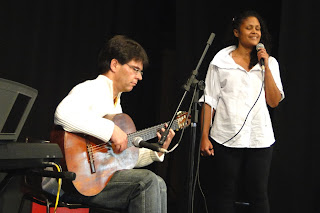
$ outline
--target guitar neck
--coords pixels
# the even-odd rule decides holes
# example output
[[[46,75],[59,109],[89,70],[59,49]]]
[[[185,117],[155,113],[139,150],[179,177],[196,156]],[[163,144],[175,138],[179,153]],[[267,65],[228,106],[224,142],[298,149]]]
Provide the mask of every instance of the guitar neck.
[[[128,135],[128,145],[131,146],[132,146],[132,142],[136,137],[140,137],[145,141],[147,141],[156,137],[157,137],[157,134],[155,133],[159,132],[160,129],[164,127],[165,123],[152,127],[148,128],[132,133]],[[171,128],[175,130],[179,129],[179,127],[178,120],[174,120],[174,121]],[[169,122],[165,122],[168,124],[169,124]]]

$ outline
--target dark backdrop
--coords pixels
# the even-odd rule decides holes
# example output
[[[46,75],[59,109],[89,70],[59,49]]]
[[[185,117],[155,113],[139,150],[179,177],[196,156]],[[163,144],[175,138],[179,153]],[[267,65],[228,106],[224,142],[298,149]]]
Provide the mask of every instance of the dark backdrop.
[[[125,34],[141,43],[145,48],[150,58],[150,67],[145,71],[144,79],[131,93],[122,95],[123,109],[133,118],[138,130],[171,119],[183,92],[181,86],[196,66],[211,32],[217,35],[199,70],[199,79],[204,79],[209,62],[217,51],[224,47],[224,39],[234,14],[243,9],[255,9],[265,18],[273,39],[273,49],[271,54],[279,60],[286,97],[279,107],[271,111],[277,139],[271,171],[269,192],[272,212],[320,212],[318,208],[320,188],[319,183],[318,154],[319,147],[316,137],[318,115],[316,102],[318,73],[316,59],[318,47],[317,38],[319,34],[318,22],[319,18],[316,2],[309,0],[301,2],[292,2],[288,0],[263,2],[249,1],[234,2],[201,0],[200,1],[178,0],[149,1],[143,0],[127,1],[123,0],[93,1],[76,0],[72,1],[0,1],[1,26],[0,47],[1,51],[0,60],[1,64],[0,77],[23,83],[38,90],[39,94],[21,134],[21,140],[28,136],[38,139],[48,139],[54,112],[56,106],[74,85],[89,78],[96,78],[96,60],[99,49],[105,40],[116,34]],[[181,144],[172,154],[167,155],[164,164],[156,163],[149,167],[166,180],[168,187],[169,212],[186,212],[186,201],[190,148],[189,132],[187,131]],[[18,179],[12,182],[0,197],[0,212],[16,212],[19,195]],[[214,173],[214,169],[207,161],[202,159],[200,174],[203,190],[209,189],[210,180],[206,179],[206,172]],[[202,198],[196,193],[196,212],[202,212]],[[182,105],[185,111],[190,100],[190,94]]]

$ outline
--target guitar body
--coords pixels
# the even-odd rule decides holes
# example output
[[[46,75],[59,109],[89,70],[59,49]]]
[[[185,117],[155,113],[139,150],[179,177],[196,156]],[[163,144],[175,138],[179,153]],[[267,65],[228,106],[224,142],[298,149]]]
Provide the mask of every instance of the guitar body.
[[[64,131],[61,126],[55,126],[51,133],[50,139],[52,143],[58,143],[64,156],[64,158],[61,163],[63,170],[65,170],[76,173],[76,179],[72,183],[79,193],[86,196],[94,196],[104,189],[116,171],[126,169],[132,169],[136,165],[139,155],[139,149],[132,145],[132,141],[137,137],[141,138],[142,140],[147,141],[158,136],[156,133],[165,125],[163,124],[141,130],[137,132],[133,120],[126,114],[123,113],[119,114],[105,116],[104,118],[111,120],[125,132],[128,134],[128,148],[119,154],[115,154],[112,149],[112,144],[109,142],[105,142],[91,136],[83,134]],[[184,112],[179,112],[177,119],[172,124],[172,128],[177,131],[189,125],[188,113]]]
[[[114,173],[119,170],[126,169],[132,169],[135,165],[138,159],[139,152],[138,148],[131,146],[119,154],[115,154],[112,149],[111,144],[100,140],[88,135],[72,133],[64,131],[61,127],[55,127],[51,133],[51,142],[58,143],[64,155],[64,161],[60,164],[67,170],[76,173],[76,178],[73,182],[74,187],[82,194],[86,196],[94,196],[104,189]],[[106,118],[111,120],[125,132],[128,134],[137,131],[132,120],[127,114],[122,113],[120,114],[112,115]]]

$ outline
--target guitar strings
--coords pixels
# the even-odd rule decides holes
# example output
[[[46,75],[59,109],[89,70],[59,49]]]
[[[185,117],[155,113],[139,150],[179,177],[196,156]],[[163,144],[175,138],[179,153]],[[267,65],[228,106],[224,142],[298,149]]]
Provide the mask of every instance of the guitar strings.
[[[131,147],[132,145],[132,141],[134,138],[142,135],[142,136],[144,140],[148,140],[157,136],[156,133],[156,132],[162,128],[166,123],[165,123],[152,127],[148,128],[135,132],[128,134],[128,147]],[[97,144],[89,144],[90,147],[87,148],[88,150],[89,155],[91,155],[91,157],[94,157],[94,152],[96,152],[101,151],[106,149],[107,151],[111,146],[110,141],[106,142],[104,142]],[[178,127],[178,119],[176,119],[173,124],[173,129],[177,129]],[[157,131],[153,131],[156,130],[158,130]]]

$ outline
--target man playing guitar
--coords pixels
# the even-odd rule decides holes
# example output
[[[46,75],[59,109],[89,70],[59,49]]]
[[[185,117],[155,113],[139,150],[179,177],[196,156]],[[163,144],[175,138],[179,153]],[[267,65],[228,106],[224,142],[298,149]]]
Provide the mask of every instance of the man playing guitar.
[[[130,92],[142,77],[142,69],[148,65],[147,54],[140,44],[124,36],[118,35],[109,40],[104,46],[99,54],[98,67],[101,74],[95,79],[86,81],[75,86],[71,91],[61,102],[56,109],[54,121],[56,126],[60,126],[64,134],[64,142],[62,146],[65,157],[67,170],[76,172],[77,177],[73,184],[80,194],[86,197],[89,203],[106,208],[122,209],[131,212],[147,213],[167,211],[167,202],[166,185],[162,178],[147,169],[136,169],[150,164],[155,161],[163,161],[165,154],[144,148],[139,148],[132,146],[127,134],[136,131],[130,117],[116,115],[123,115],[120,100],[121,92]],[[162,147],[166,150],[175,134],[171,128],[168,136]],[[155,136],[160,138],[160,132],[156,131]],[[164,131],[165,125],[160,130]],[[84,151],[78,150],[84,147]]]

